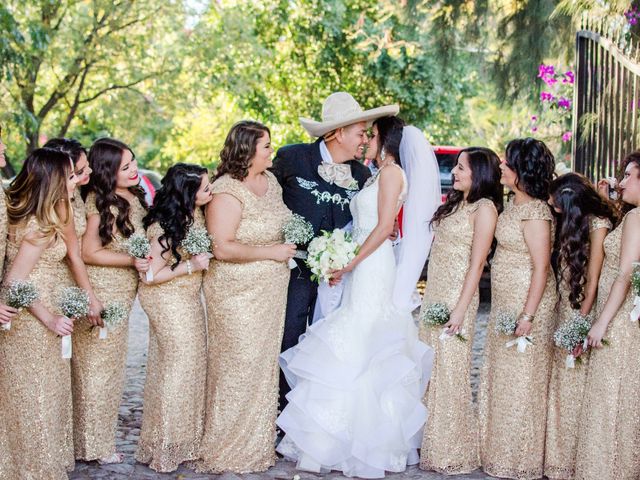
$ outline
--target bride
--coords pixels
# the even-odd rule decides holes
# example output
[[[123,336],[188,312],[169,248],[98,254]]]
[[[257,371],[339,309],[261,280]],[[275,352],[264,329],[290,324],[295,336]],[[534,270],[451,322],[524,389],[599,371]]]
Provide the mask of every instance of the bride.
[[[297,468],[318,473],[338,469],[346,475],[367,478],[384,478],[385,471],[398,472],[419,461],[417,450],[420,445],[427,412],[421,401],[431,372],[433,350],[418,340],[417,328],[410,313],[395,308],[392,301],[396,268],[392,244],[388,238],[394,227],[394,220],[407,194],[407,179],[399,163],[409,160],[401,153],[421,151],[414,146],[425,136],[416,128],[410,126],[392,129],[382,143],[382,160],[379,171],[352,200],[350,206],[354,221],[353,239],[362,246],[353,261],[343,269],[334,273],[332,283],[337,284],[348,271],[343,299],[339,308],[309,328],[298,344],[281,354],[281,367],[292,389],[287,396],[288,404],[276,422],[285,435],[277,449],[287,460],[297,461]]]

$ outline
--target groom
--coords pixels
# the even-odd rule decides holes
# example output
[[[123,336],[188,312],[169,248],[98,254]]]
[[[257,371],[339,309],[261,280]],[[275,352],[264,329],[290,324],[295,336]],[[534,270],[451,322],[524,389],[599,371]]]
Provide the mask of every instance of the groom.
[[[383,116],[397,115],[399,108],[396,104],[364,111],[350,94],[343,92],[330,94],[323,105],[321,122],[300,117],[300,123],[312,137],[319,137],[314,143],[289,145],[279,149],[274,160],[272,170],[283,189],[283,200],[289,209],[302,216],[313,225],[314,236],[318,236],[321,230],[329,231],[346,226],[352,219],[349,207],[350,201],[362,187],[371,174],[366,166],[357,161],[368,142],[367,131],[368,123]],[[295,346],[311,321],[318,292],[318,285],[310,279],[311,273],[304,260],[296,259],[298,267],[292,270],[289,286],[282,351]],[[280,409],[286,405],[285,395],[291,390],[281,372],[280,381]],[[303,250],[307,247],[302,245],[298,248]]]

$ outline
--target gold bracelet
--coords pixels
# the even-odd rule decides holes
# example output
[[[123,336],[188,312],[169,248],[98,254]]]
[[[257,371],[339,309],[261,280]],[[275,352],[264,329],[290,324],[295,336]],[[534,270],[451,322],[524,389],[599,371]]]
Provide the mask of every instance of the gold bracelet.
[[[520,321],[524,321],[533,322],[534,318],[534,315],[525,313],[524,312],[519,315],[518,319],[519,323]]]

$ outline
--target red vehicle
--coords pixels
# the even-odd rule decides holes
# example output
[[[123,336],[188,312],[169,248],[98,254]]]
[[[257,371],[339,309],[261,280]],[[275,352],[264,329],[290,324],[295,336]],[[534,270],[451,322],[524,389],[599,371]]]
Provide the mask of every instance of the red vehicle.
[[[449,146],[434,146],[434,151],[439,165],[440,181],[442,192],[442,198],[444,202],[447,193],[452,189],[453,180],[451,171],[455,164],[455,161],[459,152],[463,149],[463,147]]]

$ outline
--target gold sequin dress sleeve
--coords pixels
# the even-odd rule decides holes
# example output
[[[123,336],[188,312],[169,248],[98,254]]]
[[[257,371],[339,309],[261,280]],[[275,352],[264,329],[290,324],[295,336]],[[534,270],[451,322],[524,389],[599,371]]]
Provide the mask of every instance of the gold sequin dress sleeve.
[[[575,471],[575,461],[578,433],[578,424],[588,366],[588,355],[581,355],[581,363],[576,364],[574,368],[566,368],[566,358],[569,353],[565,350],[554,346],[552,372],[549,387],[548,413],[547,420],[547,434],[545,452],[545,474],[548,478],[561,480],[573,478]],[[571,321],[574,311],[569,300],[570,288],[567,278],[563,278],[559,287],[559,298],[556,310],[556,329],[563,324]],[[612,223],[605,218],[592,217],[590,221],[590,232],[601,228],[612,229]]]
[[[6,198],[4,190],[0,185],[0,271],[4,276],[4,265],[6,249],[7,233],[8,225],[6,203]],[[0,452],[8,452],[6,424],[8,420],[4,411],[0,410]],[[0,478],[10,478],[12,470],[10,455],[0,455]]]
[[[531,334],[534,344],[527,347],[524,353],[518,352],[515,346],[507,348],[506,343],[516,337],[499,334],[495,329],[497,315],[501,313],[518,316],[524,308],[530,285],[532,270],[532,261],[524,238],[523,222],[529,220],[543,220],[551,222],[553,239],[553,217],[547,204],[539,199],[519,205],[508,203],[504,211],[499,217],[496,229],[497,246],[491,269],[492,302],[479,395],[480,447],[482,468],[492,476],[516,479],[537,479],[543,476],[547,406],[547,390],[550,373],[552,352],[552,336],[555,323],[554,309],[556,302],[555,278],[550,267],[544,292],[536,313]]]
[[[107,457],[115,452],[115,439],[119,407],[125,380],[125,368],[128,338],[128,314],[126,319],[108,331],[107,338],[99,339],[99,329],[93,327],[85,320],[76,323],[74,330],[73,374],[74,424],[74,444],[76,458],[89,461]],[[138,284],[138,274],[133,267],[111,267],[87,265],[88,274],[95,294],[105,306],[114,302],[119,303],[129,311],[135,298]],[[145,214],[145,209],[136,198],[130,207],[130,220],[136,232],[144,234],[142,219]],[[106,248],[115,252],[127,253],[124,236],[117,232],[114,239]],[[95,197],[92,192],[86,199],[87,215],[97,215],[98,211],[95,202]]]
[[[74,464],[71,422],[72,410],[69,360],[62,359],[60,338],[24,308],[12,322],[10,330],[0,332],[0,363],[2,370],[0,377],[0,407],[7,432],[7,445],[2,455],[10,456],[9,468],[14,470],[3,479],[67,479],[67,471],[73,470]],[[28,277],[35,285],[39,293],[39,300],[51,313],[58,313],[57,300],[64,281],[66,248],[62,239],[57,238],[44,250]],[[11,267],[26,234],[39,230],[35,217],[31,217],[26,224],[17,225],[14,237],[7,242],[7,268]]]
[[[139,284],[139,299],[149,319],[149,348],[144,396],[144,406],[140,439],[135,459],[160,472],[175,471],[182,462],[196,459],[203,431],[206,378],[206,319],[201,297],[203,271],[198,271],[188,275],[182,275],[167,282],[156,285]],[[149,226],[147,234],[150,241],[164,233],[158,223]],[[193,226],[205,228],[202,210],[197,207]],[[187,261],[191,256],[180,249],[181,262]],[[176,260],[172,257],[168,263],[173,264]]]
[[[196,470],[203,472],[230,472],[243,473],[265,471],[275,463],[275,423],[277,411],[279,368],[278,361],[284,324],[287,290],[290,274],[287,263],[268,260],[238,263],[214,260],[204,278],[204,291],[207,304],[209,349],[205,431],[200,451],[200,461]],[[260,246],[271,245],[284,242],[282,228],[290,216],[290,212],[283,202],[281,188],[273,175],[267,172],[269,186],[265,195],[261,197],[255,195],[240,182],[224,175],[214,183],[214,193],[227,193],[238,199],[242,205],[242,217],[236,234],[237,242]]]
[[[633,308],[634,294],[630,288],[625,300],[610,323],[604,336],[610,345],[591,351],[580,422],[576,460],[575,480],[637,480],[640,476],[640,457],[638,453],[640,446],[640,329],[637,322],[630,321],[629,314]],[[603,310],[612,287],[618,275],[623,228],[630,215],[640,215],[640,208],[635,208],[626,215],[619,226],[606,237],[604,242],[605,258],[598,289],[597,314]]]
[[[470,381],[471,356],[476,315],[479,303],[479,294],[477,288],[465,314],[462,328],[466,343],[454,337],[439,340],[443,327],[426,327],[420,324],[420,339],[435,349],[435,359],[431,378],[424,398],[429,414],[424,431],[421,451],[420,468],[450,474],[463,474],[472,472],[480,466],[479,456],[477,415],[473,405]],[[435,228],[433,244],[430,255],[426,287],[422,310],[433,304],[439,303],[444,304],[451,310],[457,305],[470,264],[474,229],[470,217],[480,206],[487,205],[495,211],[495,205],[488,199],[481,199],[471,204],[462,203],[455,212],[441,220]]]

